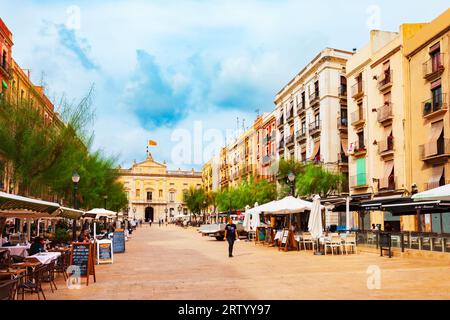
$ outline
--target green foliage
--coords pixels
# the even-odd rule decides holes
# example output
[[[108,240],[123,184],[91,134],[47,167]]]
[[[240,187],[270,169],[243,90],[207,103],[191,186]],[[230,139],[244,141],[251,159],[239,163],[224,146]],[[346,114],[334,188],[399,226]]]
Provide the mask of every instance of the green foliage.
[[[225,212],[230,210],[241,210],[248,206],[253,207],[255,203],[262,204],[275,200],[277,196],[276,186],[270,183],[266,180],[262,180],[257,182],[251,177],[249,182],[245,181],[235,188],[229,188],[218,193],[216,197],[219,211]]]
[[[5,161],[15,184],[19,186],[18,192],[22,195],[43,198],[50,195],[55,195],[60,199],[65,200],[66,205],[72,205],[72,191],[73,185],[71,179],[73,171],[78,171],[81,177],[78,192],[78,202],[81,208],[87,209],[103,206],[103,196],[108,194],[108,208],[118,212],[127,205],[126,195],[122,185],[117,182],[116,159],[104,157],[100,151],[90,152],[93,137],[89,133],[91,124],[93,120],[93,114],[91,110],[92,94],[92,89],[79,103],[74,105],[62,100],[60,108],[61,119],[56,115],[51,123],[45,120],[41,109],[36,107],[25,101],[14,103],[5,99],[0,99],[0,154]]]
[[[193,186],[191,186],[183,195],[184,203],[185,201],[186,205],[190,211],[195,217],[197,214],[201,214],[202,210],[206,208],[208,206],[207,201],[207,195],[204,189],[202,188],[197,188]]]
[[[283,198],[286,196],[290,195],[291,191],[291,187],[287,182],[289,173],[293,173],[296,177],[304,172],[304,165],[300,162],[296,161],[293,157],[287,160],[282,158],[278,163],[278,171],[277,176],[280,187],[279,194],[280,197]]]
[[[323,198],[327,197],[332,194],[340,191],[340,187],[344,182],[344,176],[340,173],[335,173],[328,170],[319,165],[309,164],[304,167],[303,173],[299,174],[296,179],[296,187],[297,191],[300,196],[311,196],[315,194],[319,195]]]

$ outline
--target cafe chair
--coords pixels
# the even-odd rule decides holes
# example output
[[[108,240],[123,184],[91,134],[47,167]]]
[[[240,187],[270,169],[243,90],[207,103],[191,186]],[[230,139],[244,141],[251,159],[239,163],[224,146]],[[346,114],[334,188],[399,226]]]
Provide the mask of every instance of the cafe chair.
[[[63,276],[65,281],[68,277],[67,273],[67,269],[70,263],[69,260],[71,255],[65,252],[61,252],[61,254],[58,258],[55,267],[55,272],[59,274],[61,273]]]
[[[0,269],[8,269],[11,264],[11,258],[9,250],[5,250],[0,252]]]
[[[18,291],[22,293],[22,300],[24,300],[25,292],[28,292],[32,294],[37,293],[38,297],[38,300],[40,300],[40,295],[42,292],[43,299],[46,300],[46,298],[44,292],[42,288],[42,280],[43,276],[46,271],[47,267],[45,266],[41,266],[37,268],[29,275],[28,279],[22,280]]]
[[[0,284],[0,301],[10,300],[14,300],[16,299],[17,291],[17,285],[18,281],[16,278],[15,280],[1,281]]]
[[[302,238],[303,249],[306,250],[307,250],[306,244],[307,245],[311,245],[313,251],[315,250],[316,240],[315,242],[311,234],[309,232],[307,233],[303,233]]]
[[[42,275],[42,277],[41,282],[48,283],[50,284],[50,288],[53,294],[55,289],[56,291],[57,289],[55,282],[55,276],[56,262],[55,260],[46,265],[46,268]]]
[[[348,254],[348,248],[351,248],[351,251],[357,254],[357,250],[356,235],[354,234],[348,234],[343,240],[343,246],[346,254]]]
[[[332,253],[333,256],[334,254],[334,250],[332,249],[336,248],[337,251],[338,249],[341,250],[336,252],[342,252],[342,239],[338,236],[332,236],[330,240],[325,240],[324,244],[325,252],[325,256],[327,253],[327,248],[330,248]]]

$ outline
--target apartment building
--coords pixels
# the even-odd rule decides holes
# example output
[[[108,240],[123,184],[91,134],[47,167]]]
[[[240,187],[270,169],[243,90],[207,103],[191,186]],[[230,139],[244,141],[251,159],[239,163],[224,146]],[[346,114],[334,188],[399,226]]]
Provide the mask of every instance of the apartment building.
[[[450,183],[450,165],[448,161],[450,157],[450,119],[448,110],[449,102],[450,75],[449,71],[450,27],[450,8],[432,21],[426,24],[412,36],[405,40],[404,47],[405,63],[405,72],[407,76],[405,87],[406,148],[407,152],[406,165],[406,180],[408,185],[415,184],[419,192],[438,187]],[[450,233],[450,213],[431,213],[409,217],[415,230]]]
[[[339,171],[346,174],[348,170],[347,152],[348,148],[347,131],[347,110],[346,61],[352,56],[351,52],[330,48],[326,48],[321,52],[290,81],[275,97],[277,124],[277,143],[278,153],[277,158],[294,158],[303,162],[314,162],[324,164],[330,169]]]

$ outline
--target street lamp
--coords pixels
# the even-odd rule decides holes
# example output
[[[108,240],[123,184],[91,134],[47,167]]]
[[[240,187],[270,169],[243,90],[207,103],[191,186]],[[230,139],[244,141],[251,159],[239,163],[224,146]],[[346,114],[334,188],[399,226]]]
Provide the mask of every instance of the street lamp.
[[[108,197],[109,196],[105,195],[103,196],[104,202],[104,208],[106,211],[106,205]]]
[[[165,211],[165,221],[167,224],[167,217],[168,209],[166,206]]]
[[[294,184],[295,178],[296,178],[294,173],[290,172],[289,171],[288,178],[288,182],[290,185],[291,190],[291,194],[294,198],[295,197],[295,193]]]
[[[80,180],[80,176],[75,170],[72,175],[73,189],[73,207],[76,211],[78,208],[77,198],[78,184]],[[73,219],[72,231],[73,233],[73,240],[75,243],[76,239],[76,231],[77,227],[76,223],[76,219]]]

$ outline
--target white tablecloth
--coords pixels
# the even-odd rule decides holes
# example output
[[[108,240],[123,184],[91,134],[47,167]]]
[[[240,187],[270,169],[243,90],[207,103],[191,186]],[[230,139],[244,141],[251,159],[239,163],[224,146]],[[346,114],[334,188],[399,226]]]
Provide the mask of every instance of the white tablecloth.
[[[54,260],[56,260],[62,254],[59,252],[43,252],[36,254],[29,257],[30,258],[36,258],[40,263],[44,264],[48,264]]]
[[[15,255],[23,257],[27,257],[28,255],[27,249],[31,248],[30,247],[29,245],[27,246],[16,246],[6,247],[2,247],[2,249],[7,249],[10,253],[11,255]]]

